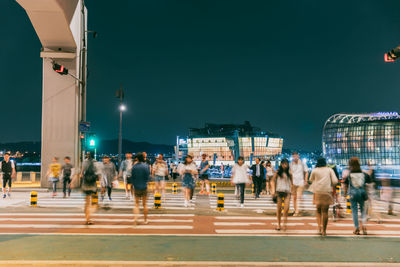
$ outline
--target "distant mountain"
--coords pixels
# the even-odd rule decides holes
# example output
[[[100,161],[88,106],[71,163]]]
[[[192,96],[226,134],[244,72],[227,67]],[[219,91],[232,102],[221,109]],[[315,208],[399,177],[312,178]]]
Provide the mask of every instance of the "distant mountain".
[[[165,154],[174,153],[174,147],[171,145],[157,144],[153,144],[146,142],[134,142],[124,139],[122,147],[123,153],[128,152],[138,152],[145,151],[151,154],[161,153]],[[40,153],[41,149],[41,142],[17,142],[15,143],[0,143],[0,150],[10,151],[14,152],[18,151],[23,152],[35,152]],[[118,154],[118,140],[116,139],[114,140],[99,140],[98,143],[97,152],[101,154]]]
[[[40,153],[41,149],[41,142],[17,142],[13,143],[0,143],[0,150],[16,152],[16,151],[23,152],[35,152]]]
[[[158,144],[153,144],[146,142],[134,142],[124,139],[123,138],[122,147],[122,153],[131,152],[135,153],[138,152],[142,152],[144,151],[150,154],[154,154],[159,153],[167,154],[174,153],[174,146],[170,145]],[[112,140],[100,140],[98,147],[98,153],[111,154],[118,154],[118,139]]]

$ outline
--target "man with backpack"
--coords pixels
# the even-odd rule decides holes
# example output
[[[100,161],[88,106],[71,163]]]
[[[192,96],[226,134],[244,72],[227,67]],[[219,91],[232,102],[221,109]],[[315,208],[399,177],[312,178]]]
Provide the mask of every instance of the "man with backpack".
[[[68,189],[68,197],[70,197],[71,191],[71,178],[73,166],[70,162],[71,162],[70,156],[69,158],[68,156],[64,158],[64,163],[62,167],[61,166],[63,181],[63,197],[66,198],[66,197],[67,187]]]
[[[96,183],[99,178],[99,176],[95,165],[95,161],[90,151],[89,153],[88,151],[86,160],[83,162],[82,169],[80,176],[82,180],[81,183],[81,188],[85,195],[85,209],[86,225],[90,225],[94,223],[92,222],[90,218],[91,208],[91,198],[93,194],[96,194],[97,190],[97,183]]]

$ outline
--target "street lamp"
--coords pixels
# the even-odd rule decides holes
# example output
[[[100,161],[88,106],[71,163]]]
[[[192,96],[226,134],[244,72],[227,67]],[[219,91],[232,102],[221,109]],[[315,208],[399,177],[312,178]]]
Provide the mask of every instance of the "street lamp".
[[[119,108],[120,114],[119,130],[118,147],[118,167],[119,169],[121,165],[122,155],[122,113],[126,110],[126,106],[123,103],[124,96],[124,92],[121,85],[120,90],[119,88],[116,92],[116,97],[119,98],[120,102]]]

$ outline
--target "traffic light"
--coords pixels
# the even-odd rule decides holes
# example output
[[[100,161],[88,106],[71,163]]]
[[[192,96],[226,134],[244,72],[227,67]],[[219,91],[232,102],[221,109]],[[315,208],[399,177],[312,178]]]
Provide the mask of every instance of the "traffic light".
[[[86,146],[86,147],[88,151],[92,151],[96,150],[97,146],[97,139],[95,134],[93,133],[89,133],[88,135],[87,133]]]
[[[68,69],[66,68],[62,65],[56,64],[58,63],[53,63],[53,70],[62,75],[67,75],[68,73]]]
[[[385,62],[393,62],[397,60],[400,56],[400,46],[397,47],[388,52],[384,54],[384,58]]]

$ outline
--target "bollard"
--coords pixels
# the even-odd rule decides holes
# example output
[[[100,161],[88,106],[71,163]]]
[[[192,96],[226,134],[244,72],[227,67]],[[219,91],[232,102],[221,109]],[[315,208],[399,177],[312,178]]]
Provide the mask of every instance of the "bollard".
[[[340,196],[341,190],[341,186],[339,182],[336,186],[336,192],[338,196]]]
[[[217,195],[217,211],[223,211],[224,209],[224,194],[221,193]]]
[[[92,193],[91,200],[91,205],[93,206],[97,206],[98,204],[98,192],[94,192],[96,193]]]
[[[154,193],[154,208],[157,209],[161,208],[161,195],[160,193],[156,193],[155,195]]]
[[[32,191],[31,193],[30,202],[30,206],[33,207],[37,207],[37,193],[36,191]]]
[[[252,183],[252,195],[255,195],[255,192],[254,183]]]
[[[172,185],[172,194],[177,194],[177,185],[178,184],[174,183]]]
[[[351,214],[351,207],[350,200],[350,196],[347,196],[346,199],[347,201],[346,206],[347,204],[346,213]]]
[[[213,183],[212,186],[212,194],[216,194],[216,183]]]

